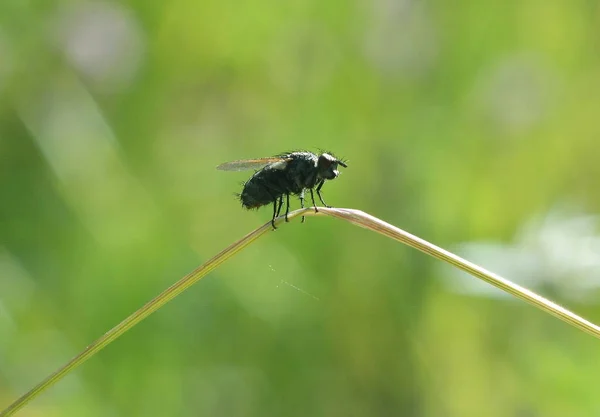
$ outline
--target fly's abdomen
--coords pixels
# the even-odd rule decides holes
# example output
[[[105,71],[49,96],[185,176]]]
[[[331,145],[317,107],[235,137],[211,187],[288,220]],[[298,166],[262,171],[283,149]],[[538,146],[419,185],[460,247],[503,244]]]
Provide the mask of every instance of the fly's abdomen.
[[[251,178],[245,185],[240,195],[240,199],[244,207],[249,209],[253,208],[257,208],[264,205],[272,203],[275,199],[272,195],[268,193],[264,186],[258,183],[258,181],[253,181]]]
[[[243,206],[248,209],[257,208],[271,203],[278,199],[282,194],[286,193],[285,184],[281,184],[284,179],[279,170],[264,170],[258,172],[249,180],[245,184],[240,197]]]

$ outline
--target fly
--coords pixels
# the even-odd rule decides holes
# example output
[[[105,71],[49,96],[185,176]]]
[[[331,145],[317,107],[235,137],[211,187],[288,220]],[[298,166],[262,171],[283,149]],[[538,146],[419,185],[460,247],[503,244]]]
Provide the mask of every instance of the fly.
[[[230,161],[216,167],[220,170],[231,171],[256,170],[250,179],[244,183],[242,192],[238,195],[242,204],[246,209],[257,209],[263,205],[273,204],[273,216],[271,221],[272,227],[276,229],[274,221],[281,213],[284,195],[286,199],[285,221],[288,221],[290,195],[298,195],[303,209],[304,207],[305,190],[309,190],[314,210],[319,212],[315,203],[313,190],[315,190],[320,200],[326,207],[330,207],[325,203],[321,194],[321,190],[326,180],[335,179],[339,174],[338,165],[347,168],[345,161],[337,158],[330,153],[323,153],[319,155],[305,151],[300,151],[282,154],[274,157]]]

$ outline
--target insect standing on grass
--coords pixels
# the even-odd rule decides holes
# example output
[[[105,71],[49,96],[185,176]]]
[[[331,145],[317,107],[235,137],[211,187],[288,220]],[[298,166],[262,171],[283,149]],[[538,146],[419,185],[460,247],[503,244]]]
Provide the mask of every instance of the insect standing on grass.
[[[271,223],[274,229],[276,229],[274,221],[281,213],[284,195],[286,199],[286,208],[285,217],[288,222],[290,194],[298,195],[301,203],[301,207],[304,208],[304,191],[309,189],[314,210],[318,211],[315,203],[313,191],[316,187],[316,193],[320,200],[326,207],[330,207],[324,201],[321,194],[321,189],[325,181],[334,179],[339,175],[338,166],[347,167],[346,163],[329,153],[323,153],[319,155],[304,151],[284,153],[273,157],[231,161],[217,166],[218,170],[237,171],[252,169],[257,170],[251,178],[244,183],[244,187],[239,197],[244,207],[248,209],[252,209],[273,203],[273,215]]]

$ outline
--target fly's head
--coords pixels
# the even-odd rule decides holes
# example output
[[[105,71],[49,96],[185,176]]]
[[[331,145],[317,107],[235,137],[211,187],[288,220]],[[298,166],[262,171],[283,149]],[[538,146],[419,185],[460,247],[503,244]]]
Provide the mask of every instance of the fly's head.
[[[331,180],[336,178],[339,174],[338,165],[347,168],[346,163],[327,153],[323,153],[318,157],[317,166],[317,177],[321,179]]]

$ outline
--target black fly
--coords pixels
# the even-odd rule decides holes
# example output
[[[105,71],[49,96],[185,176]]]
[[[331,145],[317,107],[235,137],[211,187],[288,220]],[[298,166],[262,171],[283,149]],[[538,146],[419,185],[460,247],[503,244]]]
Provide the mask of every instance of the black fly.
[[[304,151],[299,151],[282,154],[274,157],[231,161],[217,166],[218,170],[235,171],[257,169],[253,176],[245,183],[242,192],[239,196],[243,206],[249,210],[273,203],[273,215],[271,223],[275,230],[274,219],[279,216],[282,208],[284,195],[286,199],[286,208],[285,217],[288,222],[289,204],[289,198],[290,194],[299,196],[301,207],[304,208],[304,191],[309,189],[314,210],[318,211],[315,203],[313,191],[316,187],[316,192],[320,200],[328,208],[321,195],[321,189],[325,181],[334,179],[339,175],[338,166],[347,167],[346,163],[329,153],[323,153],[319,155]]]

